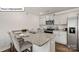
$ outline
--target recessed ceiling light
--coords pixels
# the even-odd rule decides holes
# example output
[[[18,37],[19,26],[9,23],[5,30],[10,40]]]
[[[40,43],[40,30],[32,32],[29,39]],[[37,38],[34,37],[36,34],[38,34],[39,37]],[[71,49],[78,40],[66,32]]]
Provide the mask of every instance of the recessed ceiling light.
[[[45,14],[42,12],[40,12],[40,15]]]

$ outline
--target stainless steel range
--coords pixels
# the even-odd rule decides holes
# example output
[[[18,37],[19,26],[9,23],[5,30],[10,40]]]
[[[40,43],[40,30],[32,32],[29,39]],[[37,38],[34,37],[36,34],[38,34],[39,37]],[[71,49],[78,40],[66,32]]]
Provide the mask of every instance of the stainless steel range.
[[[70,16],[72,17],[68,17],[68,41],[67,39],[68,43],[68,47],[79,50],[79,16]]]

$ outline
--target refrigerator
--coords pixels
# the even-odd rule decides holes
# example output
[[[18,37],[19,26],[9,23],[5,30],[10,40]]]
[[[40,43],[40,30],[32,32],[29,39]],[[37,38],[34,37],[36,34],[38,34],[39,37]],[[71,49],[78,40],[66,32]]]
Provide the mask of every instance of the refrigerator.
[[[67,17],[67,25],[68,29],[67,34],[67,45],[69,48],[73,48],[74,49],[79,50],[79,16],[69,16],[71,17]]]

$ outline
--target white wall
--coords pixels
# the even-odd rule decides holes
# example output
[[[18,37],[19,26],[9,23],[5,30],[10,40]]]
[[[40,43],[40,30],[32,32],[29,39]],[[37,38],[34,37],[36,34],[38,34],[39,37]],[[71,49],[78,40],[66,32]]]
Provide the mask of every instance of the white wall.
[[[0,12],[0,51],[2,51],[9,48],[10,44],[10,40],[8,35],[8,31],[19,29],[25,29],[25,28],[29,29],[34,28],[35,29],[39,27],[39,16],[34,15],[32,14],[28,14],[27,16],[26,12]]]

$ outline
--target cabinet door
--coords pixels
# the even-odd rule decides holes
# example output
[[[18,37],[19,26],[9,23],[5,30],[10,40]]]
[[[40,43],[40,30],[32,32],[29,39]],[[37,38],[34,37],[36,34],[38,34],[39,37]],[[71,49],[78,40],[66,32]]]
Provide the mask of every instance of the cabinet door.
[[[59,20],[60,18],[60,24],[67,24],[67,16],[65,15],[60,15],[59,18],[60,16]]]
[[[67,45],[67,33],[65,31],[61,31],[60,34],[60,43],[66,45]]]
[[[44,18],[42,19],[40,19],[40,25],[45,25],[46,23],[44,22],[46,22]]]
[[[50,19],[50,16],[48,15],[46,15],[46,21]]]
[[[46,21],[45,16],[41,16],[40,19],[40,25],[45,25],[46,23],[45,24]]]
[[[51,39],[50,46],[50,52],[55,52],[55,39]]]
[[[60,24],[60,20],[58,16],[54,16],[55,22],[55,24]]]
[[[40,26],[45,26],[46,25],[46,21],[51,20],[53,20],[53,15],[52,14],[48,15],[40,16],[40,20],[39,23],[40,21]],[[47,27],[48,27],[48,26],[47,25]]]
[[[54,38],[57,43],[65,44],[66,46],[67,42],[67,33],[64,31],[54,31],[55,38]]]
[[[58,15],[56,16],[55,17],[55,24],[66,24],[67,22],[67,16],[65,15]]]
[[[50,20],[54,20],[54,17],[52,13],[50,16]]]
[[[58,31],[53,31],[54,35],[55,35],[54,39],[56,40],[54,41],[59,43],[60,39],[60,32]]]
[[[47,43],[40,47],[40,46],[33,44],[33,52],[50,52],[50,41],[47,42]]]

